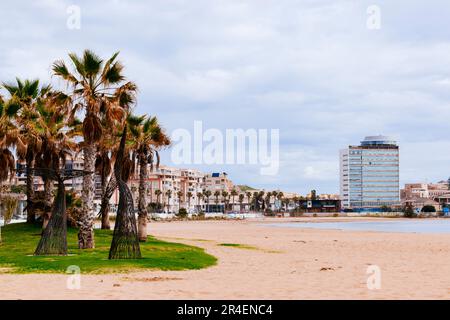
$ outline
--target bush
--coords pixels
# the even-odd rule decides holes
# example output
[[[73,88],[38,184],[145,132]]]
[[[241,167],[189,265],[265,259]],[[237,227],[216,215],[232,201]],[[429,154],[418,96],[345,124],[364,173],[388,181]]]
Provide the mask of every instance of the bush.
[[[339,217],[339,214],[338,213],[334,213],[333,216],[334,217]]]
[[[153,202],[148,205],[148,212],[151,213],[158,213],[163,211],[162,205],[159,203],[158,203]]]
[[[432,212],[436,212],[436,210],[434,206],[430,205],[426,205],[422,208],[421,212],[431,213]]]
[[[186,209],[184,208],[180,208],[178,213],[177,214],[176,213],[177,217],[182,218],[186,218],[188,214]]]
[[[313,217],[317,217],[317,214],[315,213],[314,212]]]
[[[417,215],[412,206],[410,205],[406,205],[403,209],[404,216],[409,218],[413,218],[417,216]]]

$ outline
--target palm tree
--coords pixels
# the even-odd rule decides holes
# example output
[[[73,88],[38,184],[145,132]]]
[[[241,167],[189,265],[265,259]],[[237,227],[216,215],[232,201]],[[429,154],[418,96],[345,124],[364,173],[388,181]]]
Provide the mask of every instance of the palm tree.
[[[35,156],[35,162],[37,167],[42,168],[47,168],[57,170],[64,166],[67,158],[72,156],[77,146],[73,138],[77,133],[76,130],[70,130],[67,115],[63,108],[52,99],[48,99],[45,103],[38,103],[36,106],[36,116],[33,123],[29,125],[30,130],[42,141],[42,146]],[[51,208],[53,201],[53,181],[43,176],[44,185],[45,203],[45,207]],[[44,213],[43,228],[45,229],[50,218],[51,211]],[[51,93],[50,96],[54,95],[59,93]]]
[[[10,104],[5,103],[2,97],[0,95],[0,184],[4,181],[8,179],[13,173],[15,169],[15,159],[13,153],[8,149],[14,145],[14,136],[18,134],[18,130],[14,122],[14,120],[17,111],[15,107]]]
[[[269,209],[271,209],[271,204],[270,206],[271,198],[271,192],[268,192],[265,197],[264,199],[265,207]]]
[[[294,196],[292,199],[294,203],[294,212],[298,211],[299,201],[300,200],[298,196]]]
[[[258,211],[257,204],[258,202],[259,192],[255,192],[257,191],[253,192],[252,197],[252,199],[254,211]]]
[[[182,191],[178,191],[177,193],[178,203],[178,208],[180,211],[181,207],[181,201],[183,194],[183,192]]]
[[[222,193],[223,200],[224,204],[224,214],[226,210],[228,205],[229,199],[228,200],[229,194],[227,191],[223,190]]]
[[[252,192],[248,191],[246,193],[248,208],[249,212],[251,209],[251,202]]]
[[[113,167],[120,141],[120,135],[122,130],[122,126],[115,126],[104,132],[102,139],[98,142],[95,166],[96,172],[100,177],[101,185],[101,201],[100,210],[98,215],[101,219],[101,229],[110,229],[109,213],[110,209],[110,200],[117,187],[117,183],[113,171]],[[78,126],[79,135],[82,135],[82,125]],[[107,126],[104,119],[103,118],[102,123],[103,126]]]
[[[198,192],[197,195],[197,202],[198,212],[202,211],[201,210],[201,206],[200,203],[201,199],[205,196],[204,195],[202,192]]]
[[[167,190],[165,194],[166,194],[167,198],[167,213],[169,213],[170,209],[170,201],[172,193],[172,191],[171,190]]]
[[[159,211],[160,209],[160,205],[161,203],[160,198],[162,194],[162,191],[158,189],[156,191],[155,189],[155,194],[157,198],[157,205]]]
[[[232,189],[230,194],[232,198],[231,209],[232,211],[233,209],[233,207],[235,203],[235,196],[239,195],[238,194],[237,190],[234,188]]]
[[[28,80],[22,81],[16,77],[16,83],[7,84],[3,82],[3,87],[7,90],[11,97],[8,103],[8,111],[10,115],[14,114],[17,125],[18,132],[12,132],[8,134],[10,147],[14,144],[19,161],[25,160],[27,169],[33,167],[36,153],[40,151],[42,144],[40,138],[36,136],[34,131],[30,128],[34,123],[37,117],[36,110],[37,104],[42,104],[50,90],[50,86],[39,86],[39,80]],[[27,192],[27,223],[35,223],[35,213],[33,204],[34,190],[34,176],[28,171],[26,180]]]
[[[71,116],[80,110],[84,111],[85,117],[83,121],[83,141],[82,148],[84,160],[84,170],[93,173],[83,177],[82,204],[82,212],[78,237],[79,241],[79,248],[85,249],[95,247],[93,228],[94,222],[93,202],[95,187],[94,178],[95,164],[98,142],[102,139],[104,128],[102,124],[102,119],[108,127],[112,127],[117,123],[123,122],[126,112],[135,101],[136,84],[130,82],[126,82],[123,73],[123,65],[116,60],[118,53],[113,54],[111,58],[105,61],[89,50],[85,50],[82,58],[73,53],[69,54],[73,67],[71,72],[63,60],[55,61],[52,68],[55,75],[65,80],[73,90],[67,94],[71,98],[73,107],[71,111]]]
[[[282,193],[281,191],[277,193],[276,197],[281,203],[282,201],[284,196],[283,191]],[[279,211],[281,210],[281,206],[280,205]]]
[[[239,195],[238,199],[239,197],[240,208],[240,212],[242,212],[242,208],[245,195],[243,194],[239,194]]]
[[[140,242],[145,242],[147,239],[147,224],[148,214],[147,205],[148,181],[145,180],[148,178],[148,165],[150,165],[150,170],[153,171],[154,160],[156,157],[156,166],[159,167],[159,155],[158,151],[161,147],[170,145],[170,138],[165,134],[160,126],[156,117],[138,116],[132,115],[130,114],[127,118],[127,122],[129,126],[131,136],[130,139],[132,142],[132,148],[135,153],[135,157],[139,165],[139,185],[138,208],[138,234]]]
[[[204,190],[203,193],[204,197],[206,200],[206,212],[209,212],[209,199],[211,195],[212,194],[210,190]]]
[[[193,197],[193,193],[189,191],[186,193],[186,194],[188,205],[188,212],[190,208],[191,198]]]
[[[215,191],[213,195],[214,195],[214,198],[215,196],[214,202],[216,206],[216,211],[217,209],[217,208],[219,201],[219,197],[221,193],[220,191]]]

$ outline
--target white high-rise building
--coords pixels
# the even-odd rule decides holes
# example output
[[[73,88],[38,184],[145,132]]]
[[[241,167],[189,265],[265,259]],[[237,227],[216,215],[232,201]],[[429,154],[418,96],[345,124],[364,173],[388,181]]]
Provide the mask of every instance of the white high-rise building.
[[[359,146],[350,146],[346,149],[340,150],[340,193],[342,201],[342,207],[345,209],[352,209],[356,211],[376,211],[383,206],[392,206],[399,205],[400,200],[399,185],[399,148],[395,140],[385,136],[369,136],[364,139]]]

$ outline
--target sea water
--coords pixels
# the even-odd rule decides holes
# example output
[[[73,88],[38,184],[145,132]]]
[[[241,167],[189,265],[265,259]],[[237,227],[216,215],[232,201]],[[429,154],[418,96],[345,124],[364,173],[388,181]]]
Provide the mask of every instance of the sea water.
[[[304,228],[323,229],[336,229],[341,230],[364,231],[391,232],[414,233],[450,233],[450,219],[435,219],[431,220],[425,219],[417,220],[379,221],[360,221],[338,222],[301,222],[279,223],[271,224],[268,226],[281,227]]]

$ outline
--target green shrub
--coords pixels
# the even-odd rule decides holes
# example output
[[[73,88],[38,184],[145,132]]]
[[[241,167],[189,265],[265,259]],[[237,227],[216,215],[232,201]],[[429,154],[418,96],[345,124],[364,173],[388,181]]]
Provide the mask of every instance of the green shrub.
[[[186,218],[188,214],[187,210],[184,208],[180,208],[178,214],[177,212],[177,217],[182,218]]]
[[[410,204],[407,204],[403,209],[404,217],[413,218],[417,216],[417,215],[413,208]]]

